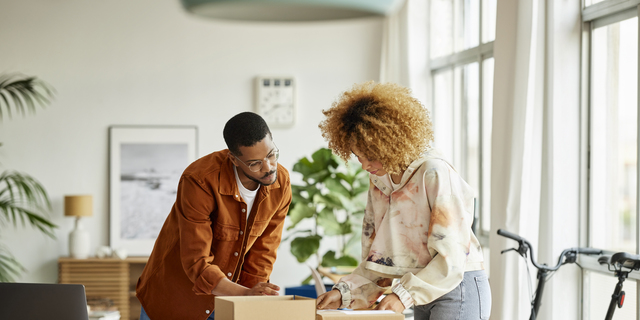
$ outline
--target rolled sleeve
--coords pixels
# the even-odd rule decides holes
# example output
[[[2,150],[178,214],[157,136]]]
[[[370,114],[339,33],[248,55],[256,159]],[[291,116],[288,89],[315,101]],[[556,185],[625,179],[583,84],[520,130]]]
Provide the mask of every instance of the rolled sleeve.
[[[341,304],[339,308],[343,309],[344,308],[348,308],[351,303],[351,292],[349,286],[344,282],[339,282],[339,283],[333,286],[332,289],[334,289],[338,290],[341,294]]]
[[[396,283],[392,288],[392,292],[396,294],[404,305],[405,309],[409,308],[414,305],[414,301],[409,292],[403,287],[401,283]]]

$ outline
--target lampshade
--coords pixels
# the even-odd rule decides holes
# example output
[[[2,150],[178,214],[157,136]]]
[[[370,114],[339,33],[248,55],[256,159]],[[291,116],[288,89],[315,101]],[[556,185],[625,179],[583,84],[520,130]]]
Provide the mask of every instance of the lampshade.
[[[262,21],[280,21],[284,22],[303,21],[315,21],[345,19],[373,16],[384,16],[389,14],[401,5],[404,0],[181,0],[183,7],[188,11],[196,15],[211,18],[227,20]]]
[[[74,216],[78,217],[87,216],[92,216],[93,206],[93,200],[91,195],[70,195],[65,197],[64,205],[65,209],[65,216]]]

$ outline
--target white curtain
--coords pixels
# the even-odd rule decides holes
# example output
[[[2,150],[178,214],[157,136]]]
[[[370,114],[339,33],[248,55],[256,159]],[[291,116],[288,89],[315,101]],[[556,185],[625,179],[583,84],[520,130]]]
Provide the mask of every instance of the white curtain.
[[[427,17],[427,8],[428,2],[423,0],[402,0],[395,11],[384,19],[383,24],[380,71],[380,82],[393,82],[411,89],[415,97],[427,105],[428,77],[429,73],[427,65],[427,44],[428,40],[427,31],[428,22]]]
[[[404,1],[401,5],[395,12],[384,18],[383,25],[380,73],[380,82],[392,82],[409,88],[409,78],[408,74],[409,70],[408,63],[409,50],[408,37],[408,1]]]
[[[497,229],[504,229],[528,239],[537,251],[539,232],[542,146],[543,132],[544,80],[545,62],[544,58],[545,14],[544,1],[528,0],[499,0],[497,4],[496,38],[494,44],[495,69],[494,73],[492,153],[491,204],[492,208],[490,246],[491,285],[493,296],[492,320],[528,319],[530,311],[530,293],[536,288],[528,288],[529,278],[521,258],[515,253],[501,255],[500,251],[517,245],[514,241],[495,235]],[[535,277],[536,268],[531,268],[532,276]]]
[[[579,1],[497,0],[496,38],[494,44],[494,91],[492,147],[491,224],[490,249],[491,283],[494,303],[491,320],[528,319],[531,311],[530,303],[536,284],[536,269],[529,264],[530,276],[523,260],[516,253],[500,254],[502,250],[517,246],[516,242],[494,234],[501,228],[528,239],[534,248],[534,257],[539,264],[545,263],[555,265],[561,251],[566,248],[579,246],[580,176],[580,63],[581,9]],[[580,269],[575,266],[566,266],[547,284],[538,319],[580,319]]]

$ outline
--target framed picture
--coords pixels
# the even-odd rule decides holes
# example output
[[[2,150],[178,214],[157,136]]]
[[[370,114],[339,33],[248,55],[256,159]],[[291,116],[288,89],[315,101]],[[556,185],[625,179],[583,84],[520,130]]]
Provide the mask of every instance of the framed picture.
[[[115,249],[122,248],[131,256],[146,256],[150,254],[159,232],[175,201],[179,178],[186,167],[197,158],[197,127],[193,126],[109,126],[110,164],[110,247]]]

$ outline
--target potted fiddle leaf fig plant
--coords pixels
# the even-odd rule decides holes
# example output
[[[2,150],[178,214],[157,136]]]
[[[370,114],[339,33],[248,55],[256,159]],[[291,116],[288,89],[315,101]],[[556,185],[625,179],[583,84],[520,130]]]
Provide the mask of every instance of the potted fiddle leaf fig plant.
[[[360,245],[362,219],[366,202],[366,195],[369,185],[368,173],[358,164],[353,163],[347,164],[332,153],[330,149],[322,148],[313,153],[310,159],[303,157],[293,167],[293,171],[301,174],[303,183],[299,185],[292,184],[292,202],[288,214],[292,223],[287,229],[295,231],[288,237],[295,237],[291,242],[291,252],[300,263],[305,263],[311,256],[316,256],[319,265],[324,267],[341,266],[357,266],[359,260],[352,255],[353,248]],[[323,253],[319,252],[321,240],[336,236],[339,248],[335,250],[329,250]],[[301,228],[299,223],[307,219],[311,219],[313,227],[309,229]],[[311,276],[304,280],[303,284],[309,283]]]
[[[46,190],[37,180],[26,174],[10,170],[5,170],[0,175],[0,229],[9,225],[17,228],[19,221],[23,227],[28,224],[50,237],[55,238],[54,230],[57,226],[46,217],[47,212],[52,208]],[[0,121],[5,117],[5,113],[11,118],[13,113],[25,116],[28,112],[35,113],[36,105],[44,106],[48,104],[53,96],[53,90],[49,85],[35,77],[29,77],[17,74],[0,75]],[[0,282],[12,282],[26,270],[20,262],[16,260],[7,247],[0,243]]]

